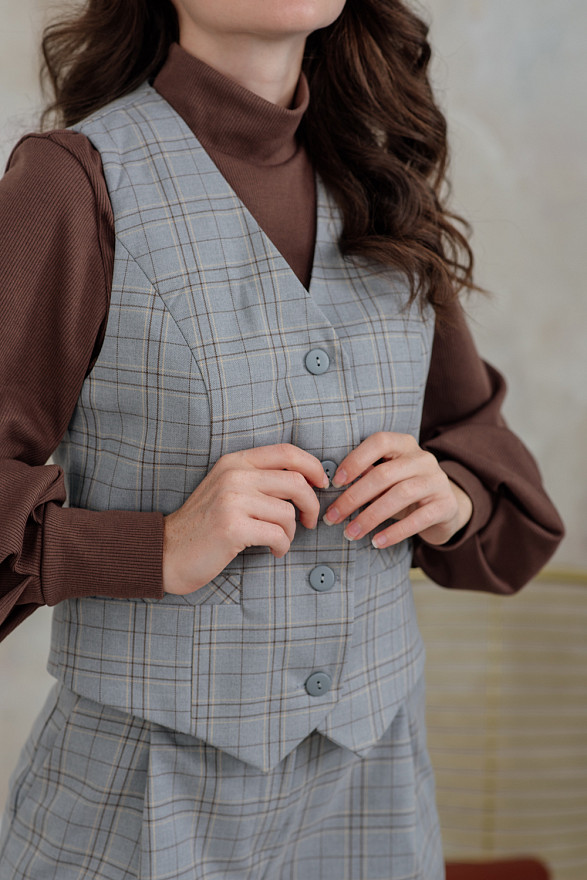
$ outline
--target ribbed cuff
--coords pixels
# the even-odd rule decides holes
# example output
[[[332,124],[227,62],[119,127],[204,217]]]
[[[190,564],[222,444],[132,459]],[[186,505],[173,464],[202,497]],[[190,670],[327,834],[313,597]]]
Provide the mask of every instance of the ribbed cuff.
[[[45,511],[41,576],[41,586],[46,605],[54,605],[65,599],[98,595],[116,598],[162,598],[164,594],[162,579],[163,535],[163,515],[157,512],[109,511],[99,512],[76,508],[64,508],[55,504],[48,504]]]

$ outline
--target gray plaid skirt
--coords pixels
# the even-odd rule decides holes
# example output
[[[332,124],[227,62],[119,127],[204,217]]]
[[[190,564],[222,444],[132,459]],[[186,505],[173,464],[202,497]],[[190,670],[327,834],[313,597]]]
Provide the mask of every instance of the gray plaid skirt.
[[[424,685],[420,681],[380,741],[362,759],[314,731],[272,771],[263,774],[202,741],[80,697],[56,683],[25,745],[12,778],[0,838],[0,880],[225,880],[420,880],[443,880],[444,870],[432,772],[425,744]]]

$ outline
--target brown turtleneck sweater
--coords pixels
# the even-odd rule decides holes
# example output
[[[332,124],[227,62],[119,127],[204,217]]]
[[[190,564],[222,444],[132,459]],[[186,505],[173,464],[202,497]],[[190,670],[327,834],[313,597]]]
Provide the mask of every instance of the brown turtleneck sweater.
[[[99,155],[85,137],[70,130],[28,135],[17,144],[0,185],[0,503],[0,639],[43,603],[53,605],[66,598],[99,594],[122,598],[162,596],[163,516],[159,513],[116,511],[99,512],[62,507],[65,496],[63,474],[56,465],[44,465],[65,432],[83,382],[99,353],[108,313],[114,251],[114,222]],[[562,538],[562,523],[542,488],[540,476],[531,455],[505,425],[499,411],[506,388],[501,375],[480,360],[459,306],[455,306],[454,326],[436,330],[424,406],[421,443],[438,457],[447,474],[472,497],[474,510],[468,526],[446,546],[434,548],[416,539],[415,560],[434,580],[450,586],[506,593],[519,588],[546,562]],[[309,99],[307,82],[301,77],[291,110],[268,103],[174,45],[153,86],[181,114],[243,202],[282,253],[305,287],[309,285],[315,236],[315,188],[311,160],[295,136]]]

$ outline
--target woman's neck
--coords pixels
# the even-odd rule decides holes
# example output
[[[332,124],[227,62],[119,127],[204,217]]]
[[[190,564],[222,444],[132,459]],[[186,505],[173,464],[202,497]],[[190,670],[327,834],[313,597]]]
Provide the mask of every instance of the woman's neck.
[[[305,37],[297,35],[286,40],[270,40],[258,38],[250,34],[236,34],[224,35],[221,41],[201,29],[190,28],[189,20],[181,30],[180,44],[185,50],[252,92],[272,103],[287,108],[291,106],[299,79],[304,51]]]

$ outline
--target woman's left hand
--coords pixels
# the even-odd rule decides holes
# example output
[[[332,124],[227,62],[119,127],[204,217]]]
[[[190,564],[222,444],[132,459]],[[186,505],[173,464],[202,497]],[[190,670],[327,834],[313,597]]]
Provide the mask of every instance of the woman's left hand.
[[[325,512],[324,521],[330,525],[338,524],[364,505],[368,505],[345,529],[344,535],[352,540],[361,538],[389,518],[398,519],[395,523],[373,536],[374,546],[381,547],[392,545],[416,534],[432,545],[442,545],[467,524],[472,514],[472,502],[468,495],[447,477],[434,455],[423,450],[411,435],[388,432],[377,432],[366,439],[340,462],[331,484],[336,488],[352,483]]]

